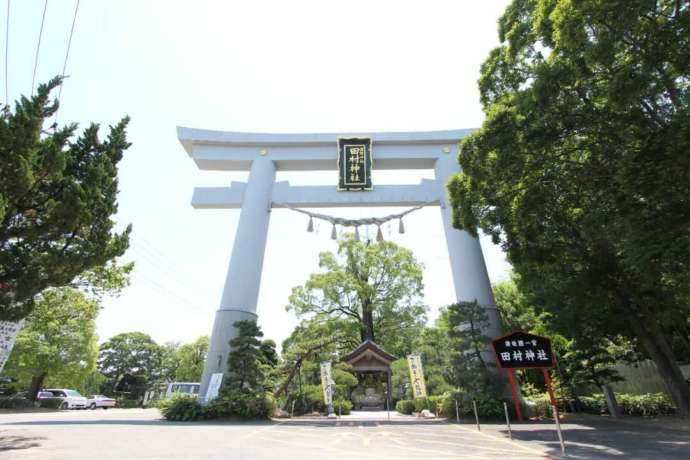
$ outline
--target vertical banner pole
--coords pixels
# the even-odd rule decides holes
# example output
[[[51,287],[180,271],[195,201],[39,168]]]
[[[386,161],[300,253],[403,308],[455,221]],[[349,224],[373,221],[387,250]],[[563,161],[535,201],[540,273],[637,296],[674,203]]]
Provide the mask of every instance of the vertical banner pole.
[[[509,435],[509,439],[513,440],[512,439],[512,434],[510,422],[509,418],[508,407],[506,402],[503,403],[505,415],[508,431]]]
[[[514,372],[512,368],[507,370],[508,372],[509,381],[511,389],[511,393],[518,421],[522,422],[523,420],[519,399],[517,393],[517,388],[514,376]]]
[[[556,424],[557,432],[561,449],[563,455],[565,455],[565,445],[560,423],[556,406],[552,406],[554,410],[554,416]]]
[[[560,417],[557,406],[555,397],[553,392],[552,383],[550,378],[549,371],[547,368],[542,369],[545,382],[547,387],[547,391],[549,396],[550,402],[554,409],[554,417],[560,420]]]
[[[480,430],[480,426],[477,409],[476,402],[477,401],[473,400],[473,407],[476,423],[476,425],[479,432]]]
[[[456,417],[456,419],[458,424],[460,423],[459,414],[458,400],[456,399],[455,399]]]

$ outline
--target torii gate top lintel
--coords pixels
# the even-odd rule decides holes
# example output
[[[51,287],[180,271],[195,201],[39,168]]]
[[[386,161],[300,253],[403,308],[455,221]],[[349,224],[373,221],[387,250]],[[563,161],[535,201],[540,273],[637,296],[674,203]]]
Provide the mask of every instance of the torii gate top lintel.
[[[177,127],[178,138],[188,154],[201,170],[224,170],[249,171],[254,159],[262,155],[270,156],[277,171],[335,170],[337,166],[335,160],[337,154],[336,143],[338,137],[370,137],[374,146],[374,169],[433,169],[437,159],[444,154],[456,153],[458,141],[474,130],[469,129],[417,132],[336,133],[288,134],[232,132]]]

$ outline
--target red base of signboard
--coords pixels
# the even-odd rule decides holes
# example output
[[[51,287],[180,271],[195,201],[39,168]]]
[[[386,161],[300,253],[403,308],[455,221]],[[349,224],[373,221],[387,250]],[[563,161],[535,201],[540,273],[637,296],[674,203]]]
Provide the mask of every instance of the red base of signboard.
[[[515,381],[513,369],[508,369],[508,375],[511,389],[511,393],[516,413],[518,421],[522,422],[523,420],[520,403],[517,392],[517,386]]]

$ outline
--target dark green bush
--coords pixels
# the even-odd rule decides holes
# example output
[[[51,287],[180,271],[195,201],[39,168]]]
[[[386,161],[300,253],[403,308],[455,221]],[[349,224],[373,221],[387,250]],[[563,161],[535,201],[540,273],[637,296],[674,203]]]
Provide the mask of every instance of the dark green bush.
[[[208,419],[224,417],[259,418],[267,418],[273,415],[276,406],[275,401],[271,395],[267,393],[245,393],[233,392],[218,397],[210,402],[202,408],[201,417]]]
[[[530,417],[552,417],[552,412],[551,405],[549,397],[547,394],[542,394],[538,395],[533,395],[526,399],[527,404],[524,412],[525,416]]]
[[[319,385],[303,385],[303,389],[302,393],[296,392],[291,392],[288,397],[284,406],[289,413],[292,409],[292,404],[294,401],[294,415],[300,415],[309,414],[313,412],[324,413],[325,409],[323,401],[323,394],[320,383]]]
[[[642,395],[620,394],[616,394],[616,399],[623,415],[646,416],[669,415],[675,413],[675,408],[666,395],[662,393],[648,393]],[[608,410],[606,402],[603,394],[597,394],[587,397],[582,397],[578,399],[577,409],[583,412],[595,414],[607,414]]]
[[[32,408],[33,406],[31,401],[23,397],[0,397],[0,408],[3,409],[14,409],[12,410]]]
[[[669,415],[675,413],[675,408],[666,395],[662,393],[650,393],[641,395],[620,394],[616,396],[618,402],[625,415],[649,416],[664,415]]]
[[[499,419],[503,419],[505,415],[503,403],[505,401],[490,394],[480,393],[472,396],[468,395],[465,399],[463,406],[467,415],[474,414],[473,410],[472,401],[476,402],[478,416],[481,418]],[[510,406],[509,404],[509,411],[511,411]],[[510,415],[513,416],[512,412]]]
[[[158,406],[162,414],[167,420],[176,421],[191,421],[199,419],[202,415],[202,407],[195,397],[191,397],[182,395],[174,395],[171,399],[161,401]]]
[[[116,400],[116,407],[121,408],[136,408],[140,407],[139,401],[135,399],[131,399],[119,398],[117,399]]]
[[[429,399],[427,398],[416,398],[412,401],[414,401],[414,408],[415,408],[414,412],[420,412],[425,409],[429,410],[433,412],[433,408],[431,403]]]
[[[343,399],[338,399],[333,401],[334,412],[338,415],[348,415],[352,411],[353,405],[351,401]]]
[[[268,418],[273,414],[275,407],[275,402],[270,394],[252,393],[238,393],[230,397],[232,411],[234,415],[244,418]]]
[[[408,415],[413,413],[414,412],[415,406],[415,405],[414,401],[410,400],[399,400],[396,404],[396,408],[397,412]]]

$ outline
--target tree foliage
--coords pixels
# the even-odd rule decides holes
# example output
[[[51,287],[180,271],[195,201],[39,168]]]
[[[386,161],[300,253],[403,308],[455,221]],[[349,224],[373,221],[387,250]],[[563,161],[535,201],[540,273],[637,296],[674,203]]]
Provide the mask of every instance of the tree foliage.
[[[269,340],[262,341],[263,333],[255,321],[245,320],[233,323],[239,334],[228,342],[232,350],[228,356],[228,371],[223,384],[223,395],[239,392],[256,393],[263,393],[271,386],[267,379],[271,376],[270,370],[274,367],[277,360],[274,342]]]
[[[202,336],[193,342],[180,346],[177,352],[178,365],[175,374],[175,380],[185,382],[199,382],[201,379],[208,350],[209,344],[209,336]]]
[[[39,87],[37,94],[30,99],[22,97],[12,112],[7,106],[0,114],[0,319],[15,320],[27,316],[33,308],[34,298],[46,288],[65,286],[81,274],[123,254],[128,246],[129,227],[123,233],[113,233],[114,221],[110,218],[117,210],[117,165],[129,144],[126,138],[127,117],[112,127],[106,139],[99,140],[99,125],[91,124],[74,140],[78,125],[72,124],[47,132],[43,130],[44,123],[57,111],[57,102],[51,102],[50,93],[62,80],[56,78]]]
[[[563,332],[576,330],[578,335],[607,340],[620,334],[636,339],[655,363],[681,413],[690,414],[690,389],[684,382],[663,331],[670,324],[687,324],[690,282],[690,164],[687,153],[690,149],[690,9],[687,2],[664,0],[601,1],[514,0],[499,21],[500,46],[492,51],[483,65],[479,85],[486,118],[481,129],[463,141],[460,161],[463,172],[451,180],[449,188],[454,209],[454,224],[475,234],[480,227],[503,245],[524,289],[541,308],[554,313],[553,322]]]
[[[101,345],[98,361],[98,366],[101,373],[109,379],[109,387],[111,391],[116,392],[131,393],[135,398],[142,395],[149,387],[160,379],[161,375],[163,350],[150,336],[141,332],[131,332],[115,335]]]
[[[498,393],[500,381],[490,374],[490,367],[495,365],[492,360],[486,358],[487,351],[490,347],[491,339],[483,333],[488,327],[488,315],[483,307],[475,302],[458,302],[447,307],[448,335],[451,341],[452,347],[450,353],[450,360],[454,375],[454,384],[470,393],[493,392]]]
[[[339,242],[337,255],[328,252],[320,253],[319,266],[323,271],[311,275],[305,285],[293,288],[287,309],[296,312],[298,316],[323,321],[338,320],[344,327],[353,345],[368,339],[376,342],[393,353],[404,353],[409,351],[412,340],[424,325],[426,308],[422,303],[422,268],[410,251],[391,242],[365,243],[358,241],[351,235]]]
[[[554,329],[552,325],[552,314],[534,306],[530,298],[521,291],[516,282],[518,276],[514,275],[511,279],[504,281],[493,286],[494,297],[503,322],[504,331],[509,332],[523,331],[550,338],[556,358],[556,368],[553,374],[555,386],[561,389],[562,393],[557,395],[577,399],[584,394],[590,394],[592,390],[599,391],[602,385],[622,380],[617,372],[612,368],[613,364],[638,360],[639,356],[635,351],[634,343],[622,336],[607,338],[587,336],[585,327],[581,329],[571,328],[570,332],[578,335],[565,336]],[[540,373],[532,371],[524,371],[521,381],[530,387],[540,387],[545,392],[545,383]]]
[[[40,296],[33,311],[26,319],[25,327],[18,334],[13,352],[4,370],[5,374],[19,379],[20,387],[29,388],[32,401],[37,391],[46,386],[75,388],[81,386],[89,375],[95,371],[98,352],[96,329],[96,318],[100,307],[97,303],[88,299],[84,293],[72,288],[65,287],[45,290]]]

